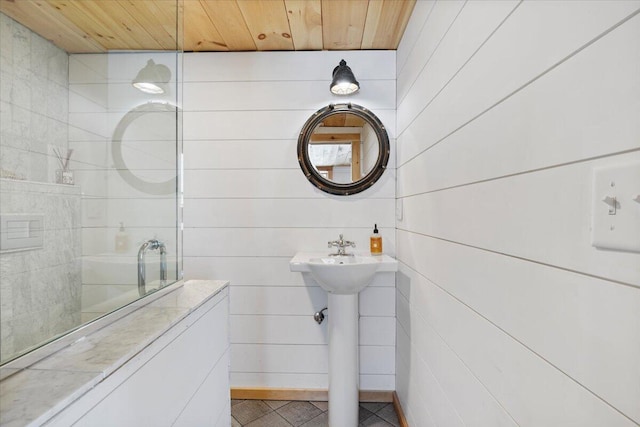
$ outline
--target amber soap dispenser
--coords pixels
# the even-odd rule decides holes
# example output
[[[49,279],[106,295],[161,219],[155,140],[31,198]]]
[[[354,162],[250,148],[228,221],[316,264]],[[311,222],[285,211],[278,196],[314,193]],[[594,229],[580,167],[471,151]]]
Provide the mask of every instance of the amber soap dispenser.
[[[374,228],[373,233],[370,238],[370,253],[373,255],[381,255],[382,253],[382,238],[379,233],[377,228],[377,224],[374,224]]]

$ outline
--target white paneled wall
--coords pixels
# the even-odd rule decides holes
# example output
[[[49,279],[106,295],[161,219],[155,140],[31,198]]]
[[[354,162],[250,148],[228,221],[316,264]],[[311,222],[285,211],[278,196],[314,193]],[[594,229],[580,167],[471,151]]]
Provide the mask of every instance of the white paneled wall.
[[[397,223],[397,255],[402,267],[397,278],[397,391],[411,426],[631,426],[640,424],[640,253],[597,250],[590,242],[592,169],[640,160],[640,1],[485,1],[481,2],[419,1],[397,53],[397,196],[404,215]]]
[[[321,250],[341,233],[358,244],[356,249],[367,251],[372,225],[377,223],[383,237],[385,252],[395,255],[395,155],[390,160],[389,168],[378,183],[363,193],[345,198],[322,193],[309,183],[299,168],[296,153],[297,137],[309,115],[330,103],[353,102],[371,109],[386,126],[395,152],[395,52],[314,52],[194,53],[184,55],[184,164],[185,168],[184,235],[185,277],[226,279],[231,281],[231,386],[243,387],[327,388],[327,324],[317,325],[311,315],[327,305],[326,293],[313,281],[305,282],[301,274],[289,272],[288,260],[299,250]],[[361,389],[395,390],[395,277],[390,274],[381,277],[360,295],[360,343]],[[328,90],[332,70],[343,57],[348,62],[361,84],[360,93],[347,98],[334,97]]]

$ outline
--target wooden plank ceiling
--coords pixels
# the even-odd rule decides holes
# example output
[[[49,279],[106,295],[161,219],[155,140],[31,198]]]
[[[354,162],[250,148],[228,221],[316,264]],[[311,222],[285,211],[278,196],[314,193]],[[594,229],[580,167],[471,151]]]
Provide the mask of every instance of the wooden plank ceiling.
[[[69,53],[92,53],[113,50],[152,50],[221,51],[327,50],[396,49],[401,38],[416,0],[178,0],[60,0],[0,0],[0,10]],[[183,31],[178,29],[176,22],[181,22]],[[177,20],[175,16],[181,16],[184,20]]]

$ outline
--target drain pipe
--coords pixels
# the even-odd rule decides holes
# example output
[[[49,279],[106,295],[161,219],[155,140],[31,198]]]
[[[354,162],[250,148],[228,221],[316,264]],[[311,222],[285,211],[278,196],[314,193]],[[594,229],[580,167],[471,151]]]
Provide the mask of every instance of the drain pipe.
[[[314,314],[314,320],[319,324],[321,324],[325,318],[325,316],[323,313],[324,311],[328,309],[328,307],[326,307],[321,310],[315,313]]]

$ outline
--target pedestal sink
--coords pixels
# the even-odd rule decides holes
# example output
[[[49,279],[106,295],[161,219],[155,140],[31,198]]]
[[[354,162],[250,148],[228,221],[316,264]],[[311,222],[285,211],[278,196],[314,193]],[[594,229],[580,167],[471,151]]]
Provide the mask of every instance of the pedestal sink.
[[[397,261],[387,255],[375,255],[329,256],[325,253],[299,252],[290,260],[290,270],[311,276],[328,294],[329,326],[329,427],[356,427],[358,423],[359,398],[358,331],[359,312],[358,307],[358,293],[370,283],[378,272],[397,272]]]

